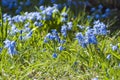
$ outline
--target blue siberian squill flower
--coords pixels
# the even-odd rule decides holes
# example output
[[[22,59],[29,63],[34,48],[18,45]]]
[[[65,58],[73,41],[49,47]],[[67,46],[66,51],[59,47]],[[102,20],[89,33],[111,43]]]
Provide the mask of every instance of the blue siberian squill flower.
[[[76,34],[76,38],[81,46],[84,48],[86,47],[88,43],[87,42],[85,39],[85,38],[81,32],[80,32]]]
[[[52,57],[55,58],[57,58],[58,55],[55,53],[53,53]]]
[[[101,3],[98,7],[99,9],[103,9],[103,5]]]
[[[107,16],[108,17],[109,16],[111,11],[110,10],[108,7],[105,11],[105,13]]]
[[[93,7],[93,9],[92,7],[90,11],[93,12],[97,9]]]
[[[27,0],[25,3],[26,6],[30,6],[31,5],[31,1],[29,0]]]
[[[39,5],[43,5],[45,1],[46,0],[40,0],[39,3]]]
[[[15,12],[16,14],[20,14],[21,10],[19,9],[18,8]]]
[[[2,0],[2,6],[7,7],[9,5],[7,1],[6,0]]]
[[[69,7],[72,5],[72,0],[67,0],[67,3]]]
[[[56,3],[56,0],[51,0],[51,3]]]
[[[104,18],[109,17],[105,14],[102,14],[101,17]]]
[[[60,40],[60,43],[63,44],[67,41],[65,40]]]
[[[115,51],[119,48],[118,47],[117,45],[113,45],[111,46],[113,51]]]
[[[43,18],[40,14],[39,16],[37,16],[36,20],[38,21],[43,20]]]
[[[2,48],[0,48],[0,54],[2,52]]]
[[[20,3],[19,1],[20,6],[23,6],[24,4],[25,3],[21,1]]]
[[[85,28],[83,26],[78,24],[77,26],[81,29]]]
[[[67,17],[68,16],[66,12],[62,12],[61,15],[63,17]]]
[[[26,18],[27,20],[26,16],[20,16],[18,18],[20,23],[21,22],[25,22]]]
[[[30,26],[30,23],[28,21],[24,26],[24,28],[26,28]]]
[[[51,32],[52,30],[52,36],[55,38],[53,39],[59,42],[60,42],[60,37],[59,39],[58,33],[56,29],[52,29]]]
[[[96,14],[95,17],[96,19],[100,19],[100,15],[98,14]]]
[[[20,14],[21,10],[22,12],[22,7],[20,5],[16,11],[16,14]]]
[[[26,35],[24,38],[25,40],[30,38],[32,36],[33,32],[32,30],[27,34]]]
[[[76,39],[82,41],[84,41],[84,37],[82,33],[80,32],[76,34]]]
[[[17,26],[13,25],[12,25],[10,33],[12,35],[14,35],[18,32],[20,31],[15,27]]]
[[[91,79],[93,80],[98,80],[98,78],[96,77],[94,78]]]
[[[95,31],[92,29],[88,29],[86,32],[86,33],[85,37],[88,43],[91,44],[97,44],[97,40],[96,37],[93,32]]]
[[[70,30],[72,29],[73,23],[72,22],[68,22],[67,25],[68,25],[67,29]]]
[[[45,10],[45,7],[44,6],[40,6],[39,8],[41,11]]]
[[[8,9],[12,9],[13,7],[13,3],[11,3],[13,2],[9,3]]]
[[[106,25],[98,20],[99,21],[95,21],[94,23],[93,30],[94,28],[94,33],[98,35],[106,35],[107,33]]]
[[[43,25],[41,22],[39,22],[35,21],[34,24],[35,26],[40,27]]]
[[[97,44],[97,40],[95,36],[96,35],[91,35],[93,36],[87,36],[86,39],[89,44]]]
[[[11,41],[7,39],[4,41],[5,45],[5,46],[3,47],[8,48],[8,53],[11,55],[13,55],[17,53],[15,46],[16,45],[15,41]]]
[[[106,13],[110,13],[110,9],[108,7],[105,11]]]
[[[11,43],[8,49],[9,54],[13,55],[17,53],[15,46],[16,45],[15,41],[11,41]]]
[[[62,17],[61,20],[61,22],[66,22],[68,19],[64,17]]]
[[[56,41],[60,42],[60,36],[59,38],[58,33],[56,29],[52,29],[52,33],[49,33],[45,36],[44,41],[45,43],[49,41],[49,40]]]
[[[61,28],[61,32],[64,37],[68,36],[67,35],[67,25],[64,24]]]
[[[52,36],[51,33],[49,33],[45,36],[44,41],[46,43],[50,40],[48,39],[52,40],[51,37]]]
[[[61,16],[61,22],[66,22],[68,20],[68,16],[67,13],[63,12],[64,13],[61,13],[62,18]]]
[[[106,58],[109,60],[110,60],[111,56],[109,53]]]
[[[14,2],[13,6],[15,9],[18,5],[17,2]]]
[[[58,47],[59,51],[65,50],[64,49],[64,47],[62,46],[60,46]]]
[[[56,8],[51,12],[54,13],[58,13],[60,11]]]

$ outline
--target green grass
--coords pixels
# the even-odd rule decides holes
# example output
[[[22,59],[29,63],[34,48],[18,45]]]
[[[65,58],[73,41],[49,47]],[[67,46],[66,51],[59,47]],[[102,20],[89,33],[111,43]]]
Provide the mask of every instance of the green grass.
[[[98,44],[96,45],[90,45],[86,47],[88,48],[82,48],[74,38],[75,37],[75,33],[80,31],[82,31],[77,28],[77,23],[81,24],[82,25],[89,26],[93,24],[93,22],[92,24],[93,19],[89,20],[86,18],[86,14],[83,10],[77,18],[73,19],[73,29],[71,32],[67,32],[69,33],[66,39],[67,42],[64,45],[65,49],[64,50],[60,52],[57,48],[60,44],[59,43],[55,44],[55,48],[54,46],[53,48],[54,44],[52,41],[48,43],[45,44],[43,41],[45,36],[51,29],[55,28],[59,31],[60,26],[64,23],[60,23],[60,18],[59,16],[55,17],[55,20],[51,21],[43,21],[43,26],[40,28],[36,28],[31,21],[30,26],[34,31],[32,36],[29,40],[25,41],[22,41],[18,39],[19,34],[18,34],[14,36],[10,36],[9,34],[2,33],[1,32],[0,39],[5,40],[6,38],[8,39],[17,41],[16,42],[16,46],[18,53],[18,54],[12,56],[8,54],[7,49],[3,47],[3,41],[0,44],[3,49],[1,53],[0,54],[0,80],[35,80],[33,79],[42,80],[56,80],[54,79],[61,80],[90,80],[95,77],[98,77],[99,80],[119,80],[120,78],[119,73],[120,75],[120,66],[118,66],[120,62],[120,36],[116,36],[120,33],[118,33],[115,37],[109,37],[109,35],[105,36],[98,36]],[[118,47],[119,47],[118,51],[112,51],[112,48],[110,47],[110,43],[115,44],[119,43]],[[10,27],[7,23],[3,23],[3,25],[0,29],[6,32],[6,27],[5,27],[7,24],[7,31]],[[55,49],[58,56],[57,58],[53,58],[52,55],[53,54]],[[23,24],[18,23],[16,24],[18,28],[22,28]],[[106,58],[108,54],[112,54],[110,60],[106,59]],[[69,20],[71,19],[72,14],[69,15]],[[2,34],[5,38],[1,38],[1,37]],[[63,11],[67,11],[64,7]],[[0,19],[1,22],[3,20],[1,19]],[[61,35],[60,32],[59,35]]]

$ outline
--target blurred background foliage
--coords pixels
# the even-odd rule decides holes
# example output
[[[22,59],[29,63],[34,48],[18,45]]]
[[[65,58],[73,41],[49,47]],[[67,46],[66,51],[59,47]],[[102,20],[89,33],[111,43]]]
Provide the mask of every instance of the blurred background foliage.
[[[54,4],[59,4],[59,5],[61,9],[65,6],[71,9],[72,13],[76,16],[78,16],[79,12],[82,11],[83,11],[83,9],[89,14],[91,14],[90,10],[92,9],[90,8],[97,7],[98,7],[99,4],[102,4],[103,6],[102,13],[104,13],[105,9],[109,8],[111,10],[111,14],[107,20],[113,24],[113,21],[110,20],[114,20],[115,21],[114,23],[114,27],[110,27],[110,30],[113,32],[120,30],[120,26],[119,28],[120,22],[120,0],[17,0],[19,1],[15,0],[7,0],[8,2],[11,1],[18,1],[15,3],[17,3],[16,7],[11,8],[11,6],[4,6],[3,4],[3,13],[5,13],[13,15],[19,14],[20,11],[20,13],[27,12],[32,12],[36,11],[36,8],[34,7],[38,7],[38,9],[41,5],[48,6],[52,6]],[[30,1],[30,3],[27,3],[30,5],[26,5],[27,1]],[[2,3],[1,2],[5,0],[1,0],[0,2],[2,7]],[[71,1],[71,3],[68,2]]]

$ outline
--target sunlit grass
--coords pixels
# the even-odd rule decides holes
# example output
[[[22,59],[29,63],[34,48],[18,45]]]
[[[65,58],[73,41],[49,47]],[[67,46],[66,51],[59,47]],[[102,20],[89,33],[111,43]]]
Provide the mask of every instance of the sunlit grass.
[[[84,11],[80,12],[78,16],[75,18],[72,16],[75,14],[70,14],[70,10],[68,10],[65,8],[61,11],[64,12],[68,12],[68,20],[67,22],[71,21],[73,22],[73,26],[72,30],[67,32],[68,34],[66,38],[61,35],[60,31],[61,27],[64,23],[60,21],[61,17],[61,12],[59,12],[55,17],[54,15],[53,20],[40,21],[44,24],[40,27],[36,27],[32,21],[27,21],[24,23],[15,23],[15,24],[19,29],[23,29],[24,24],[28,22],[30,22],[30,29],[34,31],[32,35],[29,39],[25,40],[21,40],[19,39],[20,33],[18,33],[15,35],[6,34],[6,30],[7,31],[12,27],[6,22],[4,22],[0,29],[2,29],[4,33],[0,33],[4,35],[3,39],[1,34],[0,37],[2,40],[9,39],[12,41],[16,41],[16,46],[17,54],[13,55],[8,54],[8,49],[4,47],[3,41],[1,41],[0,46],[2,50],[0,54],[0,79],[5,80],[14,80],[12,79],[21,80],[31,80],[35,79],[42,80],[52,80],[56,79],[61,80],[90,80],[94,78],[98,78],[100,80],[109,80],[113,79],[118,80],[120,79],[119,75],[120,73],[120,64],[119,66],[120,60],[120,55],[119,57],[120,49],[120,37],[118,36],[113,37],[109,37],[109,35],[101,36],[97,36],[98,44],[94,45],[93,44],[89,44],[86,48],[81,47],[78,43],[79,42],[75,39],[75,35],[78,31],[79,32],[85,33],[84,28],[83,30],[78,28],[77,25],[78,24],[82,25],[85,28],[89,26],[92,26],[93,24],[94,19],[87,19],[87,15]],[[55,29],[58,31],[58,35],[63,39],[66,39],[66,42],[62,45],[66,48],[62,51],[59,51],[58,48],[61,44],[55,41],[50,41],[47,43],[44,42],[44,38],[47,34],[51,32],[51,29]],[[111,46],[109,45],[111,44],[115,45],[117,44],[118,45],[118,49],[114,51],[113,51]],[[52,57],[52,53],[56,52],[58,56],[55,58]],[[107,57],[110,53],[111,57],[107,58]],[[25,33],[22,34],[25,35]]]

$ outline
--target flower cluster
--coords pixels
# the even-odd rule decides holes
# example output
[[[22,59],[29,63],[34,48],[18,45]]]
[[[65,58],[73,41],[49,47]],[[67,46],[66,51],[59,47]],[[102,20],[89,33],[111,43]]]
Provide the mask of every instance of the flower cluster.
[[[71,22],[67,22],[67,24],[63,24],[61,27],[61,33],[65,38],[67,35],[67,31],[72,30],[73,23]]]
[[[89,44],[97,44],[97,40],[96,36],[99,35],[106,35],[107,33],[106,25],[98,20],[99,21],[95,21],[94,24],[93,28],[87,28],[87,31],[85,32],[85,36],[80,32],[76,34],[76,38],[81,46],[84,47],[86,47],[88,43]]]
[[[11,41],[7,39],[4,41],[5,45],[5,46],[3,47],[8,48],[8,53],[11,55],[13,55],[17,53],[15,46],[16,46],[16,42],[15,41]]]
[[[15,12],[16,14],[20,14],[20,12],[24,9],[22,8],[27,7],[33,5],[33,1],[31,0],[20,1],[18,0],[2,0],[2,5],[3,7],[7,7],[10,11],[12,9],[16,9]],[[63,2],[59,3],[58,2],[60,1],[56,0],[49,0],[51,1],[46,1],[48,2],[54,5],[58,5],[57,6],[60,10],[61,8],[66,6],[67,7],[75,6],[76,8],[78,5],[85,6],[83,5],[87,6],[91,6],[90,5],[89,1],[85,0],[86,1],[76,1],[68,0],[64,1],[64,4]],[[47,2],[44,0],[40,0],[36,2],[39,3],[35,5],[41,5],[39,6],[44,5],[47,4],[45,3]]]
[[[2,0],[2,6],[6,7],[11,10],[11,9],[15,8],[16,9],[15,13],[18,14],[22,11],[22,7],[25,6],[30,6],[31,5],[31,1],[30,0],[26,0],[26,2],[21,2],[23,1],[19,2],[18,0]]]
[[[111,13],[111,10],[109,8],[106,8],[105,10],[103,9],[104,8],[102,4],[98,5],[98,7],[96,8],[94,7],[92,7],[90,11],[91,11],[92,14],[91,17],[95,18],[95,19],[103,19],[109,17]],[[90,16],[87,17],[90,18]],[[104,10],[104,11],[103,11]]]
[[[53,28],[52,33],[49,33],[45,36],[44,41],[45,43],[49,41],[49,40],[56,41],[60,42],[60,36],[59,38],[58,33],[56,29],[54,29]]]

